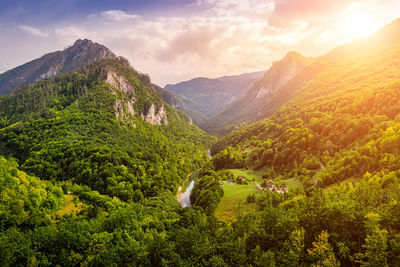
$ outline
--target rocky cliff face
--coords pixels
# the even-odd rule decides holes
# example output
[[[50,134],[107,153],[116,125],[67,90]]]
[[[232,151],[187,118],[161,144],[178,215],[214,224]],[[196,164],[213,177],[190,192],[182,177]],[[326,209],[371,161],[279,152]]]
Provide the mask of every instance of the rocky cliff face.
[[[275,90],[279,88],[292,78],[300,71],[306,66],[311,63],[311,59],[303,57],[302,55],[296,52],[290,52],[281,60],[273,63],[271,67],[260,81],[256,82],[252,88],[249,92],[250,96],[257,98],[261,98],[271,93]]]
[[[121,75],[111,69],[112,70],[106,70],[106,78],[105,82],[112,86],[110,89],[113,93],[115,93],[114,89],[116,89],[126,94],[128,93],[132,94],[134,93],[134,89],[132,85]]]
[[[148,122],[153,125],[166,125],[169,123],[168,122],[166,114],[164,107],[164,105],[161,105],[158,109],[158,111],[156,111],[156,108],[154,104],[151,104],[151,105],[146,115],[142,114],[141,115],[142,118]]]
[[[105,77],[105,82],[110,85],[109,89],[111,93],[115,95],[117,99],[115,100],[114,109],[115,118],[118,120],[122,120],[129,123],[133,126],[136,126],[135,120],[133,116],[139,117],[153,125],[167,125],[168,121],[167,116],[164,105],[161,103],[156,104],[152,102],[148,109],[140,112],[136,104],[140,100],[136,94],[135,89],[129,81],[122,75],[115,70],[111,68],[104,68],[102,77]]]
[[[77,40],[74,45],[62,51],[59,51],[47,54],[40,58],[27,63],[4,73],[0,75],[0,95],[9,93],[13,89],[21,87],[22,85],[53,77],[59,74],[73,72],[83,67],[87,66],[93,62],[102,59],[115,59],[117,56],[104,46],[85,39],[86,40]]]

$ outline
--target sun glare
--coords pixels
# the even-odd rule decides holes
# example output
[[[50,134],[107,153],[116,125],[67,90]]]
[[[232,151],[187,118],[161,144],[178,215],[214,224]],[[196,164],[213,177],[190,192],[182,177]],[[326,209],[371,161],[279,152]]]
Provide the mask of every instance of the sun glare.
[[[346,17],[344,21],[344,25],[343,25],[345,33],[350,37],[354,39],[364,37],[370,35],[379,29],[379,25],[377,25],[372,21],[371,17],[366,14],[361,13],[357,12],[353,12]]]

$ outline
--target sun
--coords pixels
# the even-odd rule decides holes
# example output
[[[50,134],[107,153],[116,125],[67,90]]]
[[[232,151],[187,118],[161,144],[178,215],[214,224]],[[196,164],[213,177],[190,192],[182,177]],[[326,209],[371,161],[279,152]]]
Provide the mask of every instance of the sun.
[[[345,17],[343,22],[343,26],[342,26],[344,31],[347,36],[353,39],[355,39],[368,36],[372,34],[378,30],[380,26],[376,24],[369,15],[359,12],[356,11],[351,13]]]

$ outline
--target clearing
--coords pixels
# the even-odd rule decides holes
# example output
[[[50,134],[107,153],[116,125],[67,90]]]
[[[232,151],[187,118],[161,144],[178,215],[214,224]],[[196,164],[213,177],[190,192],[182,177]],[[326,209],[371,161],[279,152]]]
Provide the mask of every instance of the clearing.
[[[248,180],[256,179],[255,182],[251,182],[247,185],[242,185],[225,181],[223,186],[224,194],[214,213],[217,219],[227,222],[232,222],[236,221],[236,214],[246,214],[252,212],[256,212],[257,207],[256,203],[247,203],[247,196],[253,192],[256,196],[263,193],[258,190],[256,183],[261,185],[263,181],[262,176],[265,172],[264,170],[259,171],[240,169],[230,169],[234,176],[234,177],[243,176]],[[301,182],[294,178],[286,179],[282,180],[281,176],[275,179],[271,178],[276,184],[283,184],[289,187],[289,190],[301,186]]]
[[[257,190],[256,182],[251,182],[247,185],[242,185],[234,183],[229,183],[226,181],[224,181],[223,189],[224,191],[224,196],[219,203],[214,213],[217,219],[227,222],[232,222],[236,220],[236,214],[245,214],[256,211],[256,203],[247,203],[246,199],[248,195],[252,193],[256,194],[260,194],[261,192]],[[247,179],[256,179],[256,181],[262,181],[262,176],[261,172],[257,172],[252,170],[238,169],[230,169],[236,178],[238,176],[243,176]]]
[[[64,196],[65,198],[65,202],[63,206],[62,206],[60,210],[54,212],[54,214],[58,214],[61,217],[66,214],[71,215],[79,213],[83,208],[83,203],[78,201],[74,201],[75,197],[74,195],[69,195],[65,194]]]

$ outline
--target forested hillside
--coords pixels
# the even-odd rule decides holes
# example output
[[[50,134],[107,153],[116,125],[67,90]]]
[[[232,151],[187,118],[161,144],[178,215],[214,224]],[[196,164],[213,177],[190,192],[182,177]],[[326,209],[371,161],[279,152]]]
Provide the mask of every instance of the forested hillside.
[[[162,101],[156,93],[148,77],[135,71],[124,59],[100,61],[78,72],[64,75],[23,87],[13,94],[1,97],[0,104],[1,119],[0,144],[1,154],[11,160],[1,159],[2,197],[0,263],[14,265],[70,265],[93,264],[108,265],[112,263],[140,265],[146,266],[162,262],[152,251],[164,254],[156,248],[169,238],[165,234],[166,229],[176,228],[181,215],[165,212],[177,209],[178,204],[174,196],[179,185],[189,172],[200,167],[207,160],[206,151],[212,138],[196,127],[189,124],[189,118]],[[24,170],[28,175],[18,169]]]
[[[12,95],[2,97],[0,107],[2,115],[1,148],[4,155],[12,156],[18,159],[23,169],[44,179],[57,180],[72,180],[77,183],[90,185],[92,189],[126,200],[139,200],[146,196],[156,195],[158,189],[168,189],[173,191],[187,172],[199,166],[205,156],[206,135],[197,128],[188,124],[187,117],[164,103],[154,91],[148,77],[137,73],[124,61],[103,61],[77,73],[69,74],[24,87]]]
[[[354,176],[359,177],[366,172],[380,171],[387,167],[391,170],[396,167],[378,163],[390,154],[397,155],[395,151],[389,150],[397,147],[394,143],[390,143],[387,139],[394,141],[398,120],[397,115],[400,110],[398,105],[399,77],[400,44],[394,43],[381,48],[381,53],[377,52],[378,47],[372,50],[366,39],[346,46],[346,55],[343,60],[337,60],[326,69],[308,81],[302,88],[295,92],[294,98],[282,107],[267,120],[247,126],[222,138],[212,149],[214,154],[229,146],[237,148],[230,151],[236,155],[238,161],[257,169],[269,166],[291,174],[305,174],[311,181],[310,174],[314,173],[322,185],[332,183]],[[318,59],[310,67],[323,61],[328,57],[343,51],[344,48],[340,48]],[[321,165],[325,166],[324,171],[320,171]],[[340,174],[345,168],[347,172]],[[387,142],[391,144],[381,145]],[[241,153],[243,147],[245,152]],[[352,53],[348,52],[352,48]]]

